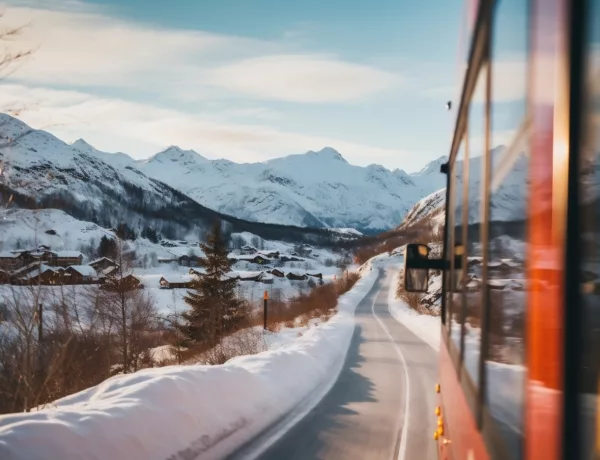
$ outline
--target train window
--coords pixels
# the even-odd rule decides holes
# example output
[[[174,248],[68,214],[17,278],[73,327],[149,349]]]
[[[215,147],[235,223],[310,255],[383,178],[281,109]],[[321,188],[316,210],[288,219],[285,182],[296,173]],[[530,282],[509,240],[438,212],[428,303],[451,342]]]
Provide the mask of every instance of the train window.
[[[486,404],[511,459],[523,458],[523,420],[525,385],[525,340],[526,288],[525,269],[529,157],[528,153],[526,104],[528,11],[526,2],[518,0],[502,0],[496,4],[492,34],[491,54],[490,157],[491,164],[489,193],[489,220],[487,262],[487,311],[489,315],[489,332],[485,366],[486,376]]]
[[[581,413],[582,459],[600,458],[600,410],[598,404],[600,377],[600,200],[599,196],[600,184],[600,52],[600,1],[594,0],[590,2],[588,33],[588,50],[586,87],[588,106],[586,116],[586,133],[581,155],[580,172],[581,196],[580,213],[582,217],[581,242],[582,253],[581,282],[583,316],[583,325],[582,336],[583,340],[580,399]]]
[[[453,223],[453,249],[464,244],[463,237],[463,225],[464,183],[464,178],[467,173],[466,168],[467,164],[466,159],[466,154],[465,143],[464,140],[455,158],[452,170],[452,202],[453,208],[448,211],[452,213]],[[464,262],[461,269],[452,268],[451,273],[451,291],[450,334],[456,348],[460,350],[461,330],[464,299]]]
[[[445,315],[444,322],[450,331],[451,308],[452,300],[451,275],[452,271],[453,245],[453,213],[449,212],[447,216],[447,224],[446,240],[445,244],[446,248],[446,258],[450,263],[451,269],[444,271],[445,295],[444,299],[445,305]],[[454,184],[453,176],[451,174],[449,188],[451,192],[447,194],[448,204],[448,208],[449,210],[453,209],[453,198]]]
[[[481,344],[481,333],[482,285],[481,266],[483,253],[482,248],[481,233],[483,185],[482,180],[485,154],[486,118],[487,65],[480,70],[476,87],[469,108],[468,128],[469,144],[468,203],[466,254],[467,258],[465,289],[466,305],[464,315],[464,350],[463,357],[466,369],[476,386],[479,382],[479,360]]]

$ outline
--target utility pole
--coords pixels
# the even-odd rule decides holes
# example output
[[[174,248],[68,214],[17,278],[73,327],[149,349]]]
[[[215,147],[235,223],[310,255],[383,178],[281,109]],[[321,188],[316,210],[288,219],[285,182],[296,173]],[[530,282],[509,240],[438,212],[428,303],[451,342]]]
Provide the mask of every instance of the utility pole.
[[[269,298],[267,289],[264,292],[264,324],[263,329],[266,330],[267,328],[267,312],[268,298]]]

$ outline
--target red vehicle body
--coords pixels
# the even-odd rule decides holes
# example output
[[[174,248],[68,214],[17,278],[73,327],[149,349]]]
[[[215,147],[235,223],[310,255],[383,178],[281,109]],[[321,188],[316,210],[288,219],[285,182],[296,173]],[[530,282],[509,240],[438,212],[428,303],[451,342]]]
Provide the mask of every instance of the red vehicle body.
[[[438,430],[433,434],[441,460],[525,459],[529,460],[600,459],[600,414],[598,396],[600,361],[600,0],[593,0],[468,1],[464,39],[469,51],[460,57],[464,77],[449,160],[442,170],[447,174],[446,213],[439,389],[440,406],[436,411]]]

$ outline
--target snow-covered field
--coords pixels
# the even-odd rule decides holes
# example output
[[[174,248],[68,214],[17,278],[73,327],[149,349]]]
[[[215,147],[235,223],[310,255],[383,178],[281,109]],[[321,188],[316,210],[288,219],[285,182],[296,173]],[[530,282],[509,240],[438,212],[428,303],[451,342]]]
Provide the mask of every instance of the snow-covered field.
[[[258,355],[237,357],[220,366],[175,366],[147,369],[131,374],[113,377],[95,387],[55,401],[54,406],[34,412],[0,417],[0,458],[31,460],[76,458],[97,459],[118,458],[156,460],[194,458],[222,458],[256,435],[273,422],[300,405],[304,410],[317,403],[322,394],[314,391],[334,382],[341,368],[354,328],[354,309],[374,285],[378,273],[369,267],[385,260],[387,256],[380,256],[361,267],[363,276],[351,290],[339,299],[337,313],[328,321],[302,331],[286,331],[277,339],[266,339],[271,349]]]

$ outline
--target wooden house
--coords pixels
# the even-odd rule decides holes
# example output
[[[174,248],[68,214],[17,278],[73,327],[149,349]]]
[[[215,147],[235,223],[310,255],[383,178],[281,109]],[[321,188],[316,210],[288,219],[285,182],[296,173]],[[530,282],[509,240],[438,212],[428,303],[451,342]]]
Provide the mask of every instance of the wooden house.
[[[12,271],[22,267],[25,263],[24,264],[24,259],[21,253],[17,252],[0,252],[0,269],[7,271]]]
[[[90,284],[98,280],[98,276],[96,270],[92,267],[88,265],[72,265],[67,267],[62,275],[63,283],[66,284]]]
[[[186,289],[191,287],[192,281],[189,275],[170,275],[166,276],[162,276],[159,282],[161,289]]]
[[[54,258],[52,265],[57,266],[67,267],[72,265],[76,265],[80,266],[83,262],[83,255],[78,251],[56,251],[58,252],[53,252]]]
[[[273,284],[274,280],[274,276],[272,274],[264,273],[263,272],[261,279],[260,277],[260,282],[262,282],[264,284]]]
[[[174,257],[159,257],[157,260],[159,264],[164,264],[177,263],[178,261],[178,259]]]
[[[100,272],[108,268],[113,267],[117,267],[118,265],[116,262],[106,257],[102,257],[93,261],[88,264],[89,266],[93,267],[96,272]]]
[[[263,272],[238,272],[239,274],[239,280],[242,281],[252,281],[256,282],[261,281],[261,280],[263,276]]]
[[[279,257],[282,262],[299,262],[305,260],[294,255],[283,255]]]
[[[273,276],[277,276],[275,277],[281,278],[285,277],[285,273],[284,272],[280,270],[275,268],[275,269],[269,271]]]
[[[41,262],[32,262],[28,264],[19,268],[19,269],[15,270],[10,273],[10,279],[12,284],[18,284],[16,285],[24,284],[28,284],[28,275],[33,272],[39,269],[40,266],[42,265]]]
[[[314,273],[306,272],[306,275],[310,277],[318,278],[318,279],[322,280],[323,276],[321,273]]]
[[[47,265],[40,263],[34,263],[27,266],[27,270],[17,271],[11,278],[12,284],[21,285],[48,285],[57,284],[57,279],[55,270]]]
[[[307,278],[308,278],[306,274],[300,274],[292,272],[288,272],[286,276],[287,279],[291,280],[295,280],[302,281],[307,280]]]
[[[252,263],[263,265],[267,264],[271,262],[271,259],[259,254],[260,255],[257,255],[249,261]]]
[[[241,254],[250,255],[255,254],[257,251],[257,249],[252,246],[248,245],[246,245],[241,248]]]
[[[107,278],[102,288],[108,290],[114,291],[123,290],[130,290],[139,289],[144,287],[140,279],[132,274],[129,274],[121,278]]]
[[[0,284],[8,284],[10,281],[10,274],[8,271],[1,269],[0,270]]]

